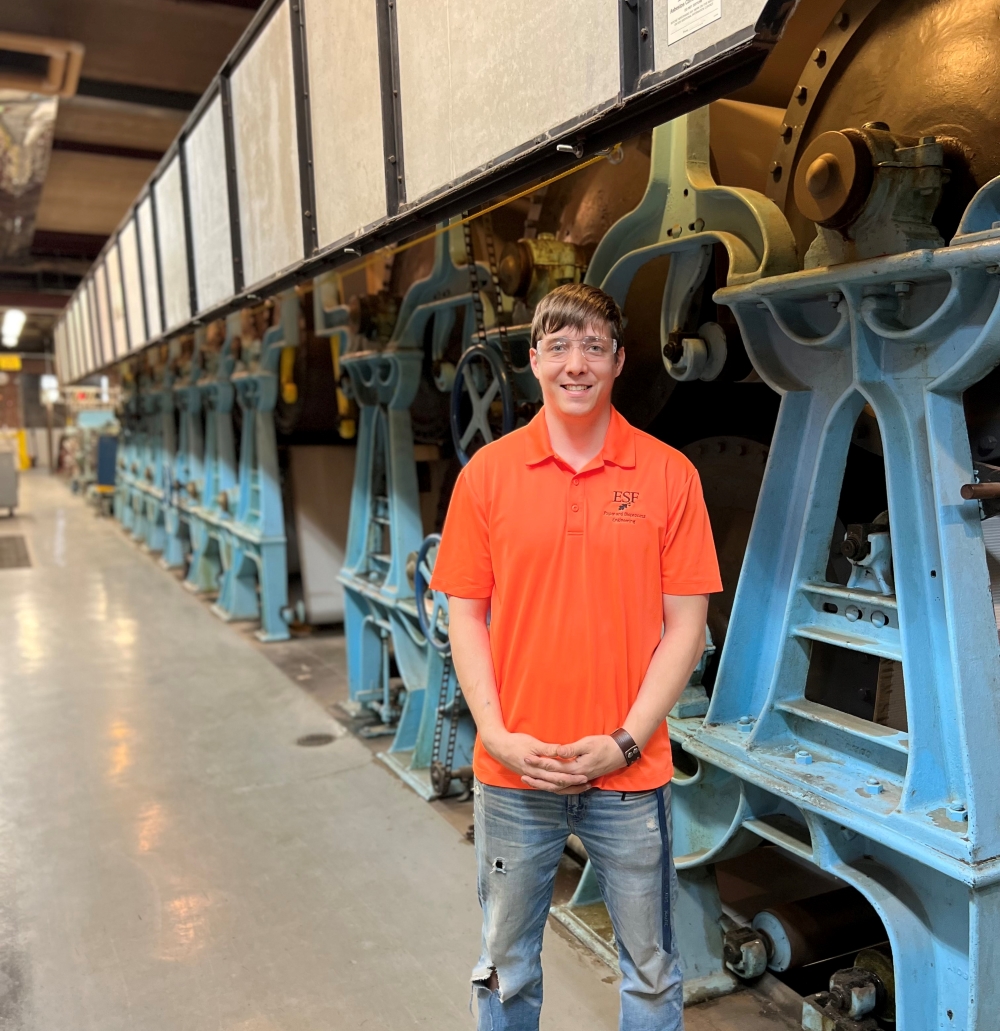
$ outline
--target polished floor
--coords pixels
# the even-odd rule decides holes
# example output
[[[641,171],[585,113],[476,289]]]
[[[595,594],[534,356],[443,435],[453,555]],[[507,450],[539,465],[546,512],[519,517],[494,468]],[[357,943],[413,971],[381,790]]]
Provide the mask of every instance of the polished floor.
[[[311,697],[232,627],[222,624],[109,521],[98,517],[59,480],[40,473],[22,476],[22,506],[15,520],[0,519],[0,535],[24,534],[32,567],[0,569],[0,1028],[16,1031],[216,1031],[298,1031],[302,1029],[470,1029],[468,974],[477,952],[479,923],[472,850],[455,827],[395,779]],[[546,1030],[615,1028],[618,994],[607,969],[550,931],[546,944]],[[335,735],[326,747],[300,747],[297,739],[314,733]]]

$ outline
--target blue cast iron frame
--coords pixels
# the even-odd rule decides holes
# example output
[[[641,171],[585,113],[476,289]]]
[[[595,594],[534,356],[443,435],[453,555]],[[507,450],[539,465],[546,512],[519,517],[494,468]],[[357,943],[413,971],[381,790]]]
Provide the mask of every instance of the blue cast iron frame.
[[[190,500],[188,515],[192,550],[184,586],[195,592],[209,594],[218,592],[228,544],[220,529],[231,503],[237,478],[233,414],[235,391],[231,379],[234,367],[233,346],[239,335],[240,315],[236,313],[227,318],[225,337],[218,351],[203,349],[201,353],[201,367],[196,384],[202,416],[203,444],[200,477],[193,477],[186,486]]]
[[[344,585],[350,702],[355,711],[373,710],[393,742],[379,757],[425,798],[433,797],[429,776],[434,728],[439,707],[454,702],[457,682],[446,656],[429,645],[419,626],[412,582],[407,575],[407,562],[424,540],[410,411],[425,360],[424,341],[429,329],[432,360],[443,355],[458,315],[463,312],[463,350],[471,345],[476,313],[467,264],[453,260],[453,254],[465,256],[464,238],[458,227],[436,237],[434,263],[429,276],[413,285],[403,300],[393,335],[384,350],[345,354],[341,360],[359,410],[358,445],[346,555],[340,579]],[[474,734],[471,718],[462,711],[455,751],[455,769],[470,763]],[[488,271],[476,263],[480,293],[492,289]],[[391,675],[392,661],[400,674],[398,682]]]
[[[297,346],[300,338],[300,302],[297,292],[291,289],[278,297],[279,321],[266,330],[259,344],[242,341],[242,367],[233,372],[230,379],[243,415],[235,505],[221,517],[218,532],[223,542],[220,550],[223,566],[219,595],[212,611],[225,621],[259,619],[261,624],[255,635],[264,643],[289,639],[287,553],[274,412],[278,396],[278,368],[282,349]]]

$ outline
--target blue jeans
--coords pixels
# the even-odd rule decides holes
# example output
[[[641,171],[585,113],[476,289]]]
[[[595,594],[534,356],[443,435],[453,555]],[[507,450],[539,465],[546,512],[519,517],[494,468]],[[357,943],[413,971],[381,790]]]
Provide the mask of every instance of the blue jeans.
[[[570,832],[578,834],[587,849],[616,935],[621,971],[619,1031],[683,1031],[682,973],[671,922],[677,888],[670,847],[670,787],[630,794],[594,789],[568,797],[541,791],[501,788],[475,783],[475,835],[480,903],[483,911],[482,955],[471,977],[479,999],[478,1031],[537,1031],[542,1001],[541,945],[557,868]],[[487,985],[495,971],[496,991]]]

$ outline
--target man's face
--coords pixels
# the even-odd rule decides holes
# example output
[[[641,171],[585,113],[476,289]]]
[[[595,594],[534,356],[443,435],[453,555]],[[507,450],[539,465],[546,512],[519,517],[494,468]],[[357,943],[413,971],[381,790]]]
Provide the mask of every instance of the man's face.
[[[547,334],[538,340],[530,356],[532,370],[540,383],[545,405],[568,417],[586,417],[610,404],[612,387],[624,364],[624,349],[620,346],[613,354],[609,327],[602,322],[595,325],[591,324],[580,330],[567,327]],[[602,346],[608,350],[607,356],[593,361],[596,350]],[[562,360],[554,360],[553,354],[563,351]]]

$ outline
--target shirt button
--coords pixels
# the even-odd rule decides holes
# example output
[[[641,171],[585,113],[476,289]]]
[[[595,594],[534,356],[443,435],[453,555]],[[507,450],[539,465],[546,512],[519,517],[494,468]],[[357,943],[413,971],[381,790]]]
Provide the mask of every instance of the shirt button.
[[[579,480],[577,479],[573,479],[572,481],[572,485],[575,486],[579,485]]]
[[[579,510],[579,506],[577,504],[573,504],[575,505],[572,505],[572,510],[573,512],[577,512]]]

